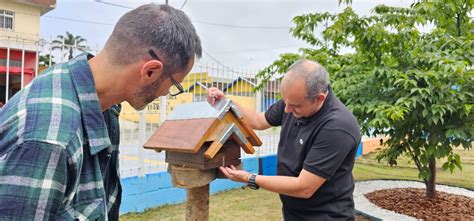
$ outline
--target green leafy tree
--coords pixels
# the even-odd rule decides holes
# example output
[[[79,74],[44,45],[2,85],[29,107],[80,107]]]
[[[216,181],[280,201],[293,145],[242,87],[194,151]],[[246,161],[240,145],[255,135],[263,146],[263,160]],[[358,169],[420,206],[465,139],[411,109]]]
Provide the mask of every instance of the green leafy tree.
[[[53,61],[54,58],[55,57],[50,54],[46,54],[44,55],[40,55],[39,58],[39,66],[42,67],[46,67],[46,68],[50,66],[50,62],[52,66],[53,65],[56,63]]]
[[[65,36],[61,35],[57,35],[57,39],[52,41],[53,45],[52,49],[55,50],[60,50],[64,52],[64,56],[67,56],[70,61],[74,57],[74,53],[76,50],[83,51],[87,51],[89,47],[85,45],[86,41],[87,40],[80,36],[75,36],[72,34],[68,32],[67,31]]]
[[[282,54],[279,59],[259,73],[264,83],[278,73],[284,73],[295,60],[303,57],[316,60],[326,67],[331,75],[332,86],[336,94],[351,110],[359,120],[362,132],[368,136],[388,135],[387,146],[378,156],[379,161],[386,160],[391,165],[396,165],[399,156],[409,155],[419,171],[419,176],[426,185],[426,196],[430,198],[436,197],[436,159],[445,159],[442,168],[452,172],[456,168],[462,169],[460,157],[452,151],[454,147],[472,148],[474,129],[473,107],[474,103],[474,49],[474,29],[473,20],[469,16],[473,8],[473,0],[433,0],[414,3],[410,8],[391,7],[380,5],[374,8],[370,16],[359,16],[348,6],[340,14],[318,13],[309,13],[293,18],[294,26],[291,30],[292,35],[309,43],[314,47],[300,49],[300,54]],[[315,32],[316,28],[327,25],[321,35]]]

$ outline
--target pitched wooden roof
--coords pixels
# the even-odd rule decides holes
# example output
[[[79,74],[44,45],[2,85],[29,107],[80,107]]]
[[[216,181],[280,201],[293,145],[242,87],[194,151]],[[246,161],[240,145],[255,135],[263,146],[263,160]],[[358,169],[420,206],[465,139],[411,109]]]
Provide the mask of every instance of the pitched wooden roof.
[[[206,153],[206,157],[212,158],[217,152],[227,139],[233,139],[237,141],[247,153],[255,152],[252,146],[260,146],[262,143],[251,128],[245,121],[240,113],[230,100],[226,100],[217,103],[213,108],[206,102],[200,102],[180,105],[176,107],[169,117],[150,138],[144,145],[145,148],[150,149],[180,152],[197,153],[205,142],[214,142]]]

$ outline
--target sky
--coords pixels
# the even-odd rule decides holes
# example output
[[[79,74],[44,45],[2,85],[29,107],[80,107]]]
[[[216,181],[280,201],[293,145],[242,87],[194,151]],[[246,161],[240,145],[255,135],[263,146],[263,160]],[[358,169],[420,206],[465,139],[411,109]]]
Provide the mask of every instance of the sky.
[[[201,40],[204,53],[200,62],[233,68],[244,68],[250,70],[259,70],[269,65],[283,53],[296,52],[302,47],[309,47],[306,43],[291,36],[289,29],[292,25],[291,19],[298,15],[314,12],[329,12],[336,13],[342,10],[347,6],[343,4],[339,6],[337,0],[237,0],[169,0],[169,5],[184,11],[191,19]],[[93,53],[101,49],[112,31],[115,24],[124,13],[143,4],[151,3],[164,4],[165,0],[160,1],[140,0],[131,1],[113,0],[57,0],[57,7],[41,17],[41,31],[40,36],[49,42],[59,34],[64,35],[67,31],[75,35],[80,35],[87,40],[87,45],[94,49]],[[353,0],[351,7],[360,15],[367,15],[374,6],[381,4],[393,6],[408,7],[414,0]]]

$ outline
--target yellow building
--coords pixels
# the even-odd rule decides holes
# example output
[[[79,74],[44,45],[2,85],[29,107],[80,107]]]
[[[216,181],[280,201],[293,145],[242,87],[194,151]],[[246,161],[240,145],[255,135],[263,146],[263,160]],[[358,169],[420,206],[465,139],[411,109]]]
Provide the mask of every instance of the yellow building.
[[[255,92],[254,92],[256,85],[257,84],[250,79],[246,78],[239,77],[233,81],[225,87],[223,88],[223,92],[226,93],[237,96],[253,97],[255,96]]]
[[[196,101],[196,96],[203,92],[205,93],[206,88],[205,84],[212,83],[213,79],[207,72],[200,72],[196,73],[192,73],[188,74],[181,84],[186,91],[186,93],[181,94],[176,97],[168,97],[167,102],[167,114],[171,113],[176,105],[186,103],[190,103]],[[120,116],[121,119],[134,122],[139,122],[140,116],[139,112],[135,111],[127,102],[122,102],[122,110]],[[159,123],[159,106],[159,99],[157,99],[151,103],[147,106],[147,110],[146,119],[147,123]],[[199,89],[199,93],[195,94],[193,89],[189,90],[190,87],[195,84],[196,81],[205,83],[199,83],[204,87]]]
[[[154,123],[156,124],[160,122],[160,110],[159,99],[152,102],[147,106],[146,111],[146,123]],[[168,96],[167,103],[167,114],[169,114],[173,111],[174,107],[180,104],[189,103],[193,102],[192,97],[193,99],[193,94],[189,93],[184,93],[174,98],[169,98]],[[139,122],[140,118],[140,113],[132,108],[127,102],[122,102],[122,110],[120,116],[121,119],[134,122]]]
[[[200,82],[205,85],[210,84],[213,82],[213,78],[210,76],[208,72],[200,72],[196,73],[191,73],[187,75],[181,84],[182,84],[184,89],[188,88],[194,84],[196,82]]]
[[[256,86],[256,84],[252,81],[253,79],[239,77],[233,81],[223,88],[223,92],[228,95],[226,96],[236,102],[237,102],[241,105],[254,110],[256,109],[256,95],[254,91]]]
[[[0,102],[5,102],[15,93],[30,82],[38,73],[37,67],[38,65],[38,46],[40,26],[40,16],[50,11],[56,7],[56,0],[0,0]]]
[[[246,107],[256,109],[256,101],[254,89],[255,89],[255,83],[248,79],[240,77],[234,80],[223,78],[214,78],[206,72],[201,72],[199,73],[191,73],[183,80],[182,84],[186,91],[186,92],[175,97],[168,97],[167,102],[167,114],[170,114],[177,105],[186,103],[206,101],[207,87],[214,86],[221,88],[224,93],[231,99]],[[146,113],[146,123],[159,123],[159,115],[160,111],[159,98],[148,105]],[[128,103],[124,102],[122,105],[122,111],[120,115],[121,119],[134,122],[139,122],[140,118],[140,114],[131,107]]]

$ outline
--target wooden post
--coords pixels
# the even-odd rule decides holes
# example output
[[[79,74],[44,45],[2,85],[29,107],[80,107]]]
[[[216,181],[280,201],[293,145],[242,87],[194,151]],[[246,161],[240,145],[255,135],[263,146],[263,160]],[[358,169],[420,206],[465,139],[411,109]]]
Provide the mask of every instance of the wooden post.
[[[201,187],[191,188],[187,189],[186,206],[186,221],[196,221],[209,220],[209,184]]]
[[[167,171],[171,174],[172,178],[173,185],[177,187],[186,188],[187,190],[186,205],[186,209],[185,213],[186,217],[186,221],[195,221],[208,220],[209,214],[209,183],[216,178],[216,169],[207,170],[203,170],[170,164]]]

